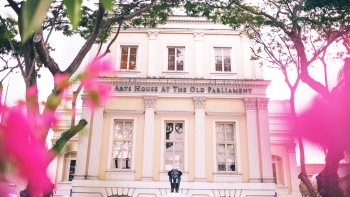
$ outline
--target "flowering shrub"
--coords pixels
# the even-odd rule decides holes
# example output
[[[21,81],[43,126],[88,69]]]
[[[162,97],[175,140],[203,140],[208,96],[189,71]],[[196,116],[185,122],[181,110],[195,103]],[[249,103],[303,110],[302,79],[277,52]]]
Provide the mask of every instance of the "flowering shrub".
[[[45,142],[49,128],[56,124],[57,118],[53,110],[45,113],[45,115],[38,114],[35,110],[36,104],[38,100],[38,91],[36,86],[27,89],[26,102],[18,102],[17,106],[10,108],[4,105],[0,101],[0,114],[2,114],[0,128],[0,180],[4,177],[7,166],[14,168],[18,175],[28,180],[28,184],[27,188],[31,194],[52,192],[53,185],[47,177],[46,168],[50,162],[49,155]],[[68,74],[58,74],[54,76],[55,87],[61,94],[55,97],[59,99],[52,99],[48,101],[55,102],[61,99],[64,91],[76,80],[80,80],[81,84],[85,89],[88,106],[92,109],[107,100],[108,92],[108,88],[104,86],[99,86],[96,80],[100,72],[109,72],[112,68],[109,61],[94,61],[87,66],[85,71],[80,74],[77,78],[70,82]],[[7,191],[0,187],[0,196],[7,196]],[[45,104],[50,106],[50,103]],[[0,97],[1,99],[1,90]]]

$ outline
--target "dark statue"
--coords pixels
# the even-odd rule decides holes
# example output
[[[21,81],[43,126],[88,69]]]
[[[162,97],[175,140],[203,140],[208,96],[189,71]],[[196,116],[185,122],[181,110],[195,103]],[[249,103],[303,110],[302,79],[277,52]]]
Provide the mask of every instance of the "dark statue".
[[[182,172],[176,169],[173,169],[168,172],[169,180],[171,187],[171,193],[174,193],[174,188],[176,193],[178,193],[179,192],[179,188],[181,179]]]

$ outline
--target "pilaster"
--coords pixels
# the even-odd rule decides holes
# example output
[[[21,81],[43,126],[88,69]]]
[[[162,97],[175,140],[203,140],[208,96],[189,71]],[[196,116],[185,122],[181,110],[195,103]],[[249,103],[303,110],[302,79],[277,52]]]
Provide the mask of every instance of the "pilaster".
[[[195,116],[195,167],[196,165],[195,172],[195,181],[205,181],[205,150],[205,138],[205,130],[204,126],[205,118],[205,108],[206,98],[202,97],[194,97],[193,100],[194,100]]]
[[[144,96],[145,113],[144,134],[143,160],[142,179],[144,181],[152,181],[153,179],[153,162],[154,142],[154,137],[153,133],[154,129],[154,114],[156,102],[157,97],[153,96],[146,96],[145,98]]]
[[[298,175],[297,168],[296,168],[292,166],[297,166],[296,155],[295,149],[296,145],[295,143],[289,143],[291,144],[287,144],[288,155],[289,159],[290,173],[291,178],[292,194],[294,194],[294,196],[297,196],[297,194],[300,194],[299,187]]]
[[[104,108],[102,107],[97,107],[94,109],[93,116],[92,127],[91,138],[91,142],[90,153],[88,163],[89,161],[88,170],[88,174],[87,179],[91,180],[95,180],[98,179],[99,164],[100,160],[100,156],[101,140],[102,134],[103,114]]]
[[[242,44],[243,61],[244,71],[244,79],[252,79],[252,75],[251,60],[251,55],[250,42],[249,38],[245,35],[242,34],[241,36]]]
[[[204,33],[202,32],[194,32],[195,42],[195,77],[198,78],[202,78],[203,76],[203,56],[203,41]]]
[[[152,31],[148,31],[149,40],[148,59],[148,77],[155,77],[156,75],[156,59],[157,49],[156,45],[158,32],[154,30],[150,30]]]
[[[86,179],[87,173],[87,161],[89,145],[89,138],[90,124],[92,119],[90,110],[87,106],[86,103],[85,98],[86,97],[82,96],[82,107],[81,118],[87,120],[88,124],[79,133],[78,143],[79,145],[77,149],[76,166],[75,171],[74,180],[82,180]]]
[[[270,182],[272,183],[274,181],[273,176],[272,167],[271,150],[270,137],[269,128],[268,109],[267,104],[268,106],[268,98],[257,98],[258,119],[259,125],[260,144],[261,156],[262,163],[261,163],[263,171],[262,170],[263,178],[263,182]]]
[[[260,171],[260,162],[259,149],[258,132],[257,115],[256,108],[257,110],[256,102],[257,98],[244,98],[245,106],[246,110],[247,126],[248,148],[249,170],[249,181],[252,182],[261,182]]]

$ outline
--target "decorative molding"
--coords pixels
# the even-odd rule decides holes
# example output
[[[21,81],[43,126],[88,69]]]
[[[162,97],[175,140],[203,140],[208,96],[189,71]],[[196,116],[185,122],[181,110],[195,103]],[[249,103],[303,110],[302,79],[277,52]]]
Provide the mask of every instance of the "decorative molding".
[[[153,96],[147,96],[145,97],[144,98],[145,108],[155,108],[156,102],[157,97]]]
[[[194,101],[195,109],[203,109],[205,108],[206,98],[202,97],[194,97],[193,99]]]
[[[210,79],[188,78],[185,79],[181,78],[165,78],[161,77],[157,78],[136,78],[106,77],[98,78],[95,82],[106,85],[167,85],[171,84],[173,85],[196,86],[204,86],[202,87],[209,86],[230,87],[234,87],[238,88],[242,87],[253,88],[267,88],[271,81],[265,80],[253,80],[231,79]]]
[[[257,109],[260,110],[266,110],[268,109],[268,105],[269,99],[267,98],[257,98]]]
[[[296,151],[295,152],[296,144],[297,143],[289,143],[285,146],[287,146],[287,149],[288,153],[295,153]]]
[[[124,114],[122,115],[127,114],[143,114],[144,112],[144,110],[121,110],[109,109],[105,109],[104,111],[107,115],[114,114]]]
[[[195,32],[193,33],[195,37],[195,41],[203,41],[204,33],[205,32]]]
[[[149,40],[156,40],[157,39],[158,31],[150,30],[152,31],[148,31]]]
[[[228,116],[241,117],[245,115],[245,112],[206,112],[206,115],[211,116]]]
[[[195,113],[192,111],[155,111],[156,114],[161,115],[192,115]]]
[[[257,99],[255,98],[244,98],[244,101],[246,110],[256,110],[257,108],[256,103]]]

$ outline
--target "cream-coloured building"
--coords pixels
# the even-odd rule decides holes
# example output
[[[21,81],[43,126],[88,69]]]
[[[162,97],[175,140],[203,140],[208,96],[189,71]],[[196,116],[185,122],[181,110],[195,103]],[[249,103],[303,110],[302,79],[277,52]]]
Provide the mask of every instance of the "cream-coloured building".
[[[112,91],[111,99],[91,112],[83,102],[81,114],[89,123],[81,133],[69,142],[63,152],[56,158],[51,167],[55,169],[56,196],[90,197],[95,196],[111,197],[119,196],[142,197],[151,196],[158,197],[167,195],[171,191],[167,172],[172,169],[182,170],[180,193],[187,197],[202,196],[228,197],[239,196],[300,196],[298,185],[294,138],[291,133],[292,127],[289,121],[289,103],[285,101],[271,101],[265,96],[269,81],[263,80],[262,71],[259,65],[251,59],[250,47],[251,43],[247,37],[224,25],[211,23],[202,18],[194,18],[179,16],[170,18],[167,24],[160,26],[156,29],[134,28],[121,31],[116,41],[111,48],[110,58],[114,61],[115,71],[114,75],[100,76],[99,83],[110,86]],[[68,126],[69,119],[61,121],[60,126],[54,129],[54,141]]]

